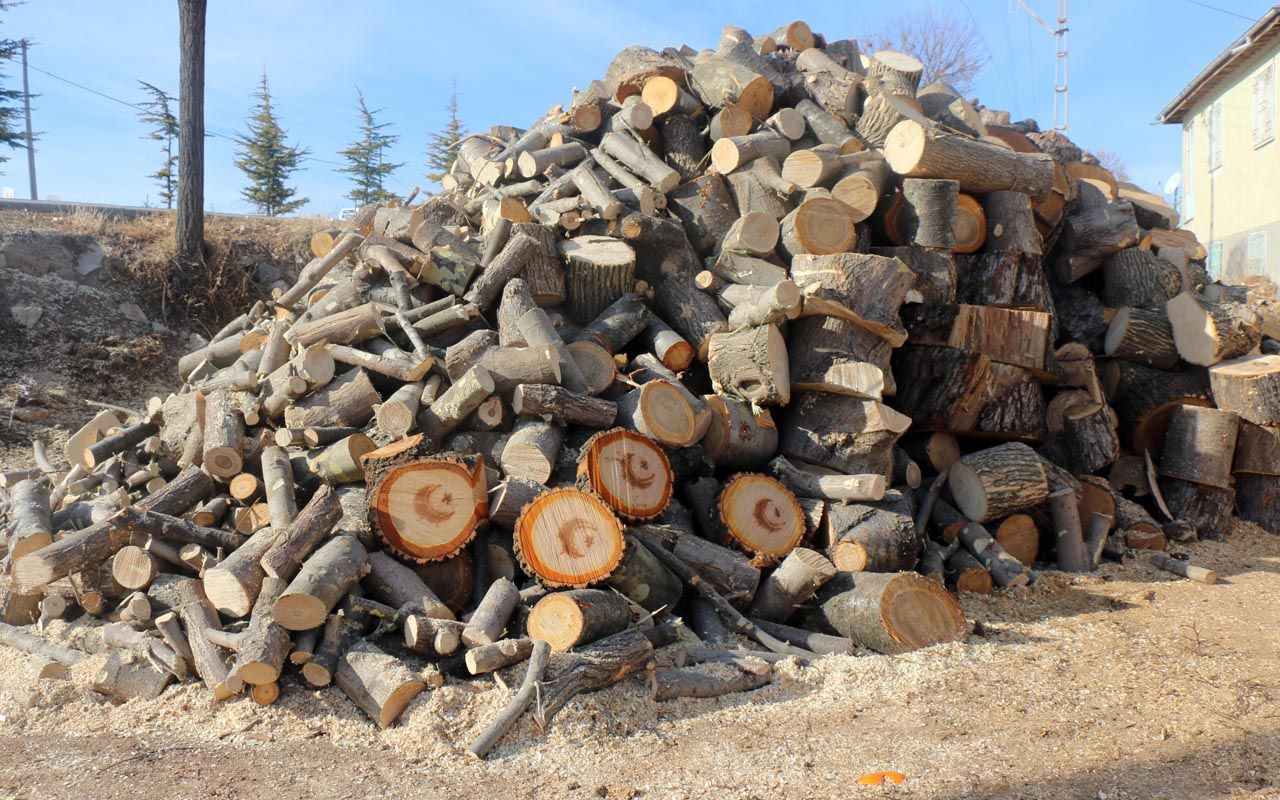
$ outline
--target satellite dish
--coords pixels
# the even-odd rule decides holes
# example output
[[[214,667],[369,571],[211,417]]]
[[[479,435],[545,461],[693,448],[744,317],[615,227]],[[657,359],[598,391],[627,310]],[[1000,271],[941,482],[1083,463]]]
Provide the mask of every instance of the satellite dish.
[[[1163,187],[1164,194],[1169,195],[1173,194],[1180,188],[1181,182],[1181,172],[1176,172],[1168,178]]]

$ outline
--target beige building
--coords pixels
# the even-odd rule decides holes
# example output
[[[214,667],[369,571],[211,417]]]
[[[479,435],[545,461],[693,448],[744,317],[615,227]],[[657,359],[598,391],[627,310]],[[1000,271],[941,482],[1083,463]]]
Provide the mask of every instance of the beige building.
[[[1193,231],[1209,250],[1209,270],[1213,276],[1236,282],[1250,275],[1267,275],[1280,283],[1280,143],[1276,142],[1277,66],[1280,61],[1280,6],[1275,6],[1201,72],[1160,114],[1159,122],[1182,125],[1182,178],[1179,193],[1182,226]]]

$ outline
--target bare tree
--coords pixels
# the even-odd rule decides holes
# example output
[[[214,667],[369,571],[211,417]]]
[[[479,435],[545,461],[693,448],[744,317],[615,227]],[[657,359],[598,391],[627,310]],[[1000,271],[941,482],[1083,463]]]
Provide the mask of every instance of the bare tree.
[[[883,30],[864,38],[864,51],[869,54],[885,49],[898,51],[917,58],[924,66],[922,86],[937,81],[946,82],[962,93],[970,92],[977,76],[990,58],[980,32],[971,20],[962,18],[945,11],[923,10],[902,13],[889,22]]]
[[[178,196],[175,235],[179,262],[185,264],[202,262],[203,224],[204,109],[204,72],[206,0],[178,0],[180,25],[179,158]]]
[[[1120,155],[1114,152],[1106,150],[1095,150],[1092,154],[1099,165],[1111,172],[1118,182],[1131,182],[1130,174],[1128,172],[1127,167]]]

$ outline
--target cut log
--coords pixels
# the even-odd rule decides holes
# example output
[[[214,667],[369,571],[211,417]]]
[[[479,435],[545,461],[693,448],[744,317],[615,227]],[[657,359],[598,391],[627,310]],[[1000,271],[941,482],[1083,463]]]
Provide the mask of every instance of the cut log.
[[[1058,246],[1059,255],[1054,265],[1058,279],[1064,283],[1073,283],[1099,267],[1113,255],[1138,244],[1141,233],[1134,219],[1133,206],[1127,200],[1080,210],[1067,217]]]
[[[293,478],[299,486],[310,489],[322,484],[337,485],[359,482],[364,476],[362,457],[375,449],[374,443],[365,435],[357,433],[340,440],[324,448],[294,455],[289,461]]]
[[[959,193],[959,182],[948,180],[907,178],[902,182],[902,203],[894,216],[892,236],[898,243],[913,246],[952,250],[956,248],[955,228]]]
[[[578,480],[580,485],[598,495],[624,519],[630,521],[646,521],[655,518],[665,510],[670,500],[674,482],[674,475],[667,457],[655,441],[645,436],[620,428],[596,433],[582,446],[578,460]]]
[[[1038,200],[1048,193],[1054,186],[1054,161],[1049,155],[1015,153],[1000,146],[957,135],[932,131],[914,120],[903,120],[890,131],[883,148],[888,165],[900,176],[917,178],[940,178],[958,180],[962,192],[978,195],[1005,190],[1021,191]]]
[[[607,578],[621,563],[625,546],[622,526],[608,506],[595,496],[570,488],[551,490],[539,496],[525,508],[517,521],[514,532],[515,554],[523,569],[547,586],[582,587]]]
[[[504,473],[510,478],[523,478],[542,484],[549,480],[555,467],[564,435],[564,428],[542,420],[527,418],[517,422],[501,453],[501,465]]]
[[[1000,522],[994,532],[994,538],[1007,553],[1028,567],[1034,563],[1039,552],[1040,534],[1033,518],[1026,514],[1012,514]]]
[[[382,728],[389,727],[399,718],[411,700],[425,688],[424,682],[399,659],[384,652],[369,642],[356,642],[337,660],[337,667],[333,677],[336,684],[353,702]]]
[[[724,176],[759,158],[772,158],[780,162],[784,160],[791,151],[791,143],[787,138],[772,130],[764,130],[756,133],[740,136],[724,136],[715,142],[710,153],[712,167]]]
[[[729,397],[749,402],[756,406],[785,405],[790,401],[791,393],[786,341],[776,326],[771,324],[730,333],[718,333],[708,338],[708,366],[715,392]]]
[[[1069,487],[1052,492],[1048,497],[1048,504],[1055,531],[1055,553],[1058,565],[1063,571],[1076,573],[1089,572],[1092,567],[1092,560],[1086,547],[1076,494]]]
[[[332,538],[309,558],[272,606],[271,615],[275,622],[287,630],[295,631],[312,629],[323,623],[330,612],[367,571],[367,552],[354,536],[340,535]]]
[[[292,644],[288,632],[273,620],[272,609],[286,585],[285,581],[268,577],[264,581],[250,617],[249,625],[238,638],[237,655],[230,672],[251,686],[273,685],[278,679]]]
[[[381,551],[368,553],[369,572],[361,583],[372,597],[398,610],[408,609],[425,618],[431,619],[452,620],[455,616],[414,571]]]
[[[356,344],[385,333],[385,326],[381,310],[373,303],[368,303],[292,326],[286,334],[286,339],[302,348],[325,342],[332,344]]]
[[[739,552],[716,544],[702,537],[674,528],[655,525],[636,525],[628,531],[647,546],[651,544],[664,549],[708,582],[724,598],[735,605],[744,606],[750,602],[760,583],[760,570]]]
[[[1188,363],[1204,366],[1212,366],[1224,360],[1240,357],[1256,348],[1261,340],[1260,317],[1249,306],[1231,302],[1213,302],[1191,292],[1185,292],[1168,301],[1165,307],[1173,332],[1173,338],[1178,352]]]
[[[1176,407],[1171,413],[1163,450],[1159,464],[1160,475],[1225,489],[1232,487],[1232,468],[1239,427],[1239,416],[1233,412],[1185,405]]]
[[[532,308],[517,319],[516,324],[520,337],[531,347],[551,347],[556,351],[559,361],[559,368],[565,388],[575,392],[587,391],[587,382],[577,363],[567,348],[564,340],[556,329],[547,313],[542,308]]]
[[[1119,428],[1123,443],[1134,453],[1150,452],[1156,458],[1161,452],[1170,414],[1178,405],[1193,405],[1206,407],[1212,405],[1203,370],[1194,369],[1175,372],[1166,372],[1114,359],[1103,367],[1102,380],[1110,403],[1120,422]],[[1224,408],[1240,414],[1240,410],[1219,398],[1219,403]]]
[[[875,211],[892,175],[888,165],[881,159],[864,159],[854,168],[844,173],[831,187],[831,197],[847,206],[855,223],[860,223],[870,218]]]
[[[1147,555],[1147,562],[1161,570],[1192,580],[1210,585],[1217,582],[1217,572],[1198,566],[1162,553],[1152,552]]]
[[[626,629],[631,620],[630,605],[622,595],[596,589],[578,589],[548,594],[536,603],[530,612],[527,624],[530,638],[547,642],[555,652],[565,652],[581,645],[588,644]]]
[[[780,221],[779,251],[791,259],[803,254],[824,255],[849,252],[853,247],[857,236],[856,224],[848,207],[836,200],[824,197],[813,197],[803,202]]]
[[[1043,501],[1049,494],[1048,480],[1043,466],[1033,450],[1022,443],[1009,443],[969,454],[952,465],[949,472],[949,484],[959,509],[966,517],[977,522],[984,522],[1026,509]]]
[[[1052,311],[1054,306],[1048,282],[1038,256],[1005,251],[966,256],[959,259],[960,268],[956,289],[956,301],[963,303]]]
[[[354,369],[336,378],[323,388],[310,394],[300,402],[284,411],[285,427],[295,428],[316,427],[361,427],[374,417],[375,405],[382,400],[363,369]]]
[[[15,561],[28,553],[38,550],[52,543],[53,528],[51,519],[49,494],[50,488],[46,480],[26,479],[16,483],[10,490],[11,501],[9,517],[13,526],[8,545],[8,555],[11,562]]]
[[[1185,519],[1194,523],[1201,539],[1224,539],[1227,534],[1236,494],[1233,489],[1211,486],[1169,477],[1162,477],[1159,482],[1160,490],[1166,504],[1175,519]]]
[[[887,481],[885,476],[877,474],[857,475],[827,474],[800,468],[783,457],[779,457],[770,462],[771,469],[781,482],[797,496],[832,501],[878,501],[884,497]]]
[[[898,438],[912,422],[909,418],[878,402],[815,392],[798,393],[787,409],[781,427],[779,450],[787,456],[849,474],[890,474],[892,467],[892,450]]]
[[[620,352],[650,324],[652,316],[648,308],[634,292],[629,291],[624,293],[583,328],[581,339],[590,341],[601,346],[611,354]]]
[[[218,478],[229,479],[241,472],[243,464],[241,445],[244,435],[244,421],[233,405],[230,393],[218,390],[205,398],[204,434],[202,464],[206,471]]]
[[[459,625],[455,621],[437,619],[415,614],[411,614],[404,618],[403,626],[405,646],[410,650],[432,656],[445,656],[454,653],[461,643],[461,634]]]
[[[654,316],[643,333],[642,338],[646,345],[667,369],[677,372],[687,369],[696,357],[696,352],[687,340],[668,326],[666,322]]]
[[[944,346],[986,355],[993,362],[1042,371],[1051,340],[1052,315],[1037,311],[962,304],[954,306],[923,306],[914,308],[907,318],[912,344]]]
[[[632,46],[623,49],[614,57],[606,71],[604,79],[605,87],[614,100],[621,102],[631,95],[640,94],[646,81],[656,76],[666,77],[677,84],[682,84],[685,78],[685,71],[678,60],[668,54],[660,53],[644,46]]]
[[[774,103],[774,88],[765,77],[740,64],[724,59],[713,57],[696,64],[688,76],[690,90],[704,105],[716,108],[734,105],[742,108],[754,118],[761,119],[768,117]]]
[[[956,211],[952,227],[952,233],[955,243],[952,249],[954,253],[963,254],[975,253],[983,247],[987,236],[987,222],[982,205],[972,195],[959,194],[956,201]]]
[[[998,191],[989,193],[982,198],[982,207],[987,223],[984,251],[991,254],[1008,252],[1039,256],[1043,251],[1043,241],[1035,222],[1035,218],[1030,198],[1024,192],[1012,191]]]
[[[680,600],[684,586],[680,579],[669,571],[648,549],[632,539],[627,542],[626,551],[622,562],[607,580],[607,585],[624,596],[633,603],[654,614],[673,609]]]
[[[778,446],[778,430],[768,409],[754,409],[747,403],[710,394],[705,399],[711,418],[710,424],[702,441],[707,454],[716,464],[729,468],[742,469],[762,466],[774,453]]]
[[[1257,524],[1273,534],[1280,534],[1280,476],[1250,473],[1238,473],[1236,476],[1235,493],[1236,512],[1240,518]]]
[[[836,568],[821,554],[813,550],[798,547],[791,552],[776,569],[762,583],[751,607],[751,615],[756,618],[779,622],[786,620],[800,604],[805,603],[815,591],[836,575]]]
[[[217,613],[203,591],[200,581],[166,574],[151,587],[151,595],[162,599],[162,604],[176,611],[182,623],[193,655],[193,665],[197,674],[213,694],[215,700],[227,699],[243,689],[243,680],[229,673],[228,662],[230,654],[227,649],[213,643],[209,637],[209,632],[221,632],[222,628]]]
[[[500,577],[489,586],[461,634],[462,643],[469,648],[492,644],[501,638],[520,599],[519,592],[512,580]]]
[[[898,654],[939,643],[963,641],[969,632],[964,617],[954,598],[939,584],[913,573],[880,574],[874,573],[841,573],[819,590],[819,602],[811,614],[812,621],[849,638],[859,645],[886,654]]]
[[[1118,252],[1107,259],[1103,266],[1104,284],[1100,299],[1109,307],[1130,307],[1162,310],[1167,302],[1177,296],[1182,289],[1182,276],[1178,268],[1149,251],[1134,247]]]
[[[898,311],[915,279],[914,273],[898,259],[860,253],[839,253],[831,255],[799,255],[791,262],[791,277],[806,293],[804,316],[813,313],[840,317],[872,331],[896,347],[906,341],[906,333],[898,317]],[[820,307],[810,300],[824,300]]]
[[[343,653],[363,635],[369,617],[361,612],[354,612],[349,615],[345,612],[329,616],[321,633],[319,644],[311,658],[304,663],[301,670],[304,678],[310,686],[323,687],[330,684],[338,667],[338,662]]]
[[[1214,402],[1219,408],[1236,413],[1242,419],[1257,425],[1280,426],[1280,355],[1273,354],[1247,357],[1219,364],[1208,371]]]
[[[931,511],[931,518],[946,535],[953,535],[969,552],[975,556],[989,572],[996,585],[1002,587],[1028,585],[1033,574],[1019,561],[1006,552],[981,524],[968,521],[964,515],[946,503],[939,500],[935,502]]]
[[[1233,472],[1267,475],[1280,475],[1280,427],[1258,425],[1241,419],[1237,438],[1233,466]]]
[[[896,572],[914,569],[923,546],[922,538],[916,528],[909,499],[897,490],[889,490],[881,501],[873,503],[828,503],[820,532],[827,543],[827,555],[839,570],[849,572]]]
[[[1179,352],[1175,346],[1174,332],[1169,320],[1162,311],[1125,307],[1116,310],[1107,331],[1104,343],[1104,354],[1163,370],[1172,370],[1179,362]]]
[[[571,653],[557,654],[551,659],[546,678],[541,684],[541,702],[534,714],[535,721],[543,730],[561,709],[577,694],[605,688],[635,672],[647,669],[654,661],[654,647],[641,631],[629,629],[607,637]]]
[[[806,533],[804,513],[794,495],[776,479],[756,474],[740,473],[726,482],[720,491],[716,506],[719,524],[723,527],[726,539],[732,541],[747,552],[753,554],[758,565],[773,563],[783,558],[797,546]]]
[[[561,425],[581,425],[598,429],[606,428],[613,424],[618,412],[618,405],[613,402],[576,393],[561,387],[543,384],[526,384],[516,388],[512,398],[512,409],[518,415],[546,419]]]
[[[1113,412],[1104,404],[1089,403],[1080,405],[1064,413],[1062,440],[1069,458],[1071,471],[1076,474],[1095,472],[1115,462],[1120,457],[1120,447]]]
[[[897,392],[890,366],[892,348],[883,338],[850,321],[841,318],[815,315],[795,320],[789,327],[788,358],[791,388],[795,391],[818,391],[876,400]]]
[[[482,733],[468,748],[468,752],[474,757],[482,760],[534,700],[544,675],[549,658],[550,648],[546,642],[540,641],[535,643],[531,642],[526,655],[530,662],[519,690],[498,718],[485,729]],[[467,666],[472,667],[471,653],[467,653]]]
[[[739,216],[725,179],[717,173],[711,173],[694,179],[676,188],[669,196],[669,209],[682,221],[689,242],[697,253],[702,256],[711,254]]]
[[[405,460],[369,467],[367,494],[371,527],[393,551],[405,559],[421,563],[449,558],[459,552],[474,537],[477,527],[487,516],[487,482],[484,458],[447,454],[426,458],[414,458],[411,453]]]
[[[631,290],[635,282],[636,255],[631,247],[621,240],[600,236],[581,236],[560,242],[559,248],[566,265],[567,310],[571,318],[580,323],[588,323],[599,315],[622,295]]]
[[[994,584],[990,573],[977,558],[963,548],[958,548],[947,558],[945,564],[945,583],[956,592],[967,592],[977,594],[990,594]]]
[[[418,423],[425,435],[433,441],[441,441],[492,395],[496,388],[494,380],[485,367],[478,364],[469,369],[441,395],[419,414]]]

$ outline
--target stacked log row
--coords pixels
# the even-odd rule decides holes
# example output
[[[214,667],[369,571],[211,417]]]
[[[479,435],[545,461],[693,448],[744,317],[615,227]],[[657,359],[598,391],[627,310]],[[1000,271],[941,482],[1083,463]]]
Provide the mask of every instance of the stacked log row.
[[[966,636],[952,590],[984,592],[1028,585],[1046,564],[1079,573],[1135,547],[1165,547],[1164,502],[1171,536],[1221,535],[1231,508],[1274,530],[1280,490],[1280,356],[1254,354],[1265,328],[1243,289],[1208,282],[1201,248],[1166,208],[1130,196],[1068,140],[971,104],[943,83],[920,88],[921,62],[885,50],[863,59],[853,41],[822,38],[799,21],[761,38],[730,25],[715,50],[625,48],[602,76],[523,130],[504,126],[464,139],[439,196],[366,206],[339,232],[322,237],[296,282],[232,320],[179,362],[180,390],[135,412],[105,410],[69,438],[61,463],[3,479],[8,563],[0,604],[5,621],[28,623],[72,601],[82,614],[154,623],[159,637],[113,636],[170,669],[145,691],[193,674],[220,700],[243,692],[269,703],[293,666],[311,686],[335,685],[382,727],[393,723],[428,686],[425,662],[456,679],[530,661],[523,688],[472,752],[482,755],[538,694],[543,724],[575,695],[651,669],[654,649],[672,643],[674,616],[710,645],[737,634],[780,657],[867,649],[893,654]],[[759,673],[719,683],[677,670],[656,670],[655,696],[708,695],[758,687]],[[101,680],[115,697],[128,693],[118,668]]]

